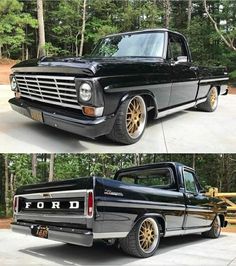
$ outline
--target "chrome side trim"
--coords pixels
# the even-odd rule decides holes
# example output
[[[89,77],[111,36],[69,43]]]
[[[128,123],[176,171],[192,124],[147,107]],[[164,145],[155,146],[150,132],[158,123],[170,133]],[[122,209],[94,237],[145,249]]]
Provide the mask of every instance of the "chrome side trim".
[[[107,92],[115,92],[113,93],[120,92],[135,91],[144,90],[148,89],[148,90],[152,89],[156,89],[167,88],[171,87],[172,83],[161,83],[163,84],[158,83],[158,84],[141,85],[140,86],[122,87],[113,88],[112,86],[108,86],[104,87],[104,90]]]
[[[214,211],[208,208],[200,207],[187,207],[186,210],[188,212],[204,212],[213,213]]]
[[[178,112],[183,110],[188,109],[195,106],[196,104],[195,100],[194,102],[180,106],[174,108],[168,109],[169,110],[159,112],[157,118],[161,118],[168,115]]]
[[[185,229],[180,230],[166,231],[164,237],[168,237],[172,236],[183,235],[192,234],[205,232],[210,230],[212,228],[210,227],[203,227],[201,228]]]
[[[130,202],[122,202],[104,201],[98,201],[96,206],[113,207],[132,208],[146,208],[153,209],[168,210],[172,210],[185,211],[185,205],[177,204],[164,203],[156,202],[139,202],[141,201],[135,203],[128,201]]]
[[[227,78],[219,78],[207,79],[203,80],[205,79],[200,80],[200,84],[203,83],[205,83],[213,81],[224,81],[229,80],[228,76]]]
[[[196,105],[197,105],[206,101],[207,99],[207,97],[197,100]]]
[[[106,233],[93,233],[93,238],[96,239],[102,239],[117,238],[123,238],[127,236],[129,232],[108,232]]]

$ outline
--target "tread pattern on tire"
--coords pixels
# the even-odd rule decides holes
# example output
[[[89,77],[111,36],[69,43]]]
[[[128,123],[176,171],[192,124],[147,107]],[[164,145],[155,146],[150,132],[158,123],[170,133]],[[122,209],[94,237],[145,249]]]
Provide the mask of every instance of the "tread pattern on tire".
[[[126,131],[126,125],[124,122],[126,119],[126,111],[128,106],[129,100],[128,98],[127,100],[122,103],[117,113],[116,119],[113,127],[111,132],[110,133],[106,135],[106,137],[116,142],[126,144],[131,144],[135,143],[142,137],[143,133],[136,139],[131,139]],[[145,125],[147,120],[146,118]],[[144,128],[143,132],[144,132],[145,128]]]
[[[127,237],[120,240],[120,246],[123,251],[128,254],[135,257],[143,258],[152,256],[156,251],[159,245],[160,237],[160,226],[158,222],[156,221],[159,231],[159,237],[156,248],[150,253],[146,253],[142,252],[140,248],[138,247],[138,243],[136,240],[139,228],[140,223],[144,220],[142,218],[133,228],[129,234],[128,233]]]

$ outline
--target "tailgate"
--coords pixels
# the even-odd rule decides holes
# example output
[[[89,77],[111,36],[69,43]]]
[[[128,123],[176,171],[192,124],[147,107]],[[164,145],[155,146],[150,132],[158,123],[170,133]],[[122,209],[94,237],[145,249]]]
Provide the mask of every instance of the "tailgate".
[[[93,178],[81,178],[77,179],[35,185],[22,187],[18,190],[14,200],[14,216],[17,221],[30,222],[40,224],[58,224],[62,225],[75,224],[80,224],[87,225],[87,218],[92,218],[93,212],[89,212],[89,208],[88,203],[91,197],[93,198]]]

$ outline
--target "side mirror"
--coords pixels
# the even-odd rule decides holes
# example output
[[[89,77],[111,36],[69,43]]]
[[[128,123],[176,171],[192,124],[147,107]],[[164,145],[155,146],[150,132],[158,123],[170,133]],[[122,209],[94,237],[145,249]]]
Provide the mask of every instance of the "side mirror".
[[[186,56],[178,56],[177,58],[177,62],[175,63],[184,63],[188,62],[188,57]]]

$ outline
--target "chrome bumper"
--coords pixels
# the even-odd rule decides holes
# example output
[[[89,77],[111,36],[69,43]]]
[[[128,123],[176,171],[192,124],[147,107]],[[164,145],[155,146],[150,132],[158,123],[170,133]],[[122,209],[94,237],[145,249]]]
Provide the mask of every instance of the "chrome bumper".
[[[50,227],[49,225],[48,234],[48,239],[61,242],[69,243],[77,245],[89,247],[92,246],[93,242],[93,234],[92,232],[88,230],[68,229],[67,230],[63,228],[57,227]],[[16,223],[11,223],[11,228],[13,232],[19,233],[27,235],[32,235],[31,230],[31,226],[29,225],[20,224]]]

